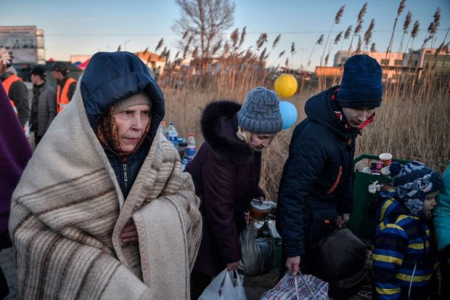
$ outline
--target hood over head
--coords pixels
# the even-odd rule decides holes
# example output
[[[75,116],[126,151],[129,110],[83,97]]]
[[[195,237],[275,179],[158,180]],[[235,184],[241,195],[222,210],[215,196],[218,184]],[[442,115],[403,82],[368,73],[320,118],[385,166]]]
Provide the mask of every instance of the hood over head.
[[[403,166],[397,162],[393,162],[389,168],[391,175],[394,179],[393,183],[398,196],[398,197],[413,215],[417,216],[421,214],[427,194],[429,194],[440,191],[443,185],[443,180],[439,173],[436,172],[422,163],[416,161],[405,163]]]
[[[391,192],[381,192],[378,196],[374,198],[368,209],[368,213],[376,223],[384,222],[382,223],[390,223],[390,220],[395,218],[401,215],[411,215],[411,213],[404,205],[395,199],[398,197],[397,192],[393,191]]]
[[[241,109],[241,105],[232,101],[226,100],[222,100],[209,103],[204,110],[201,120],[201,125],[203,136],[214,152],[221,157],[221,158],[236,164],[245,164],[251,162],[253,158],[253,153],[250,148],[249,145],[239,139],[236,135],[238,129],[237,112]]]
[[[152,140],[158,129],[159,124],[163,118],[165,113],[165,107],[164,98],[162,92],[157,84],[150,74],[148,67],[134,54],[127,52],[117,52],[111,53],[103,52],[99,52],[92,57],[82,76],[80,83],[80,87],[88,119],[91,126],[95,133],[97,132],[99,118],[109,111],[110,107],[113,106],[123,99],[133,96],[142,92],[146,92],[149,96],[151,100],[151,118],[150,129],[147,136]]]

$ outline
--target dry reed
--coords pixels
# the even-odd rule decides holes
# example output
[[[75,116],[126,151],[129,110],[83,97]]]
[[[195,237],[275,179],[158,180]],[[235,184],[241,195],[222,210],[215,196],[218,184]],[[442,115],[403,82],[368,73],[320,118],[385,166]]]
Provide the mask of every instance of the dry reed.
[[[440,171],[444,169],[450,159],[450,137],[448,129],[450,125],[450,103],[445,80],[438,80],[436,76],[426,76],[427,82],[420,82],[415,86],[404,88],[397,88],[396,84],[385,85],[385,91],[383,105],[377,110],[375,122],[366,127],[357,141],[357,155],[362,153],[377,154],[384,152],[390,152],[397,158],[412,160],[419,160]],[[206,105],[212,101],[222,99],[231,99],[242,103],[248,91],[259,84],[273,89],[273,81],[269,79],[271,74],[263,69],[256,70],[249,67],[242,72],[236,73],[234,77],[224,74],[208,77],[207,82],[201,82],[193,76],[186,76],[182,87],[178,86],[162,85],[166,100],[166,121],[173,121],[177,127],[179,134],[185,137],[190,133],[195,133],[199,146],[203,141],[200,126],[201,113]],[[270,147],[264,152],[262,176],[260,184],[270,199],[276,200],[279,182],[283,166],[288,155],[289,145],[293,129],[289,129],[278,134]],[[289,100],[296,106],[299,116],[297,122],[301,122],[305,118],[304,109],[305,101],[325,87],[311,82]],[[230,80],[236,81],[232,86]],[[329,86],[338,82],[331,82]],[[403,85],[408,83],[399,83]]]

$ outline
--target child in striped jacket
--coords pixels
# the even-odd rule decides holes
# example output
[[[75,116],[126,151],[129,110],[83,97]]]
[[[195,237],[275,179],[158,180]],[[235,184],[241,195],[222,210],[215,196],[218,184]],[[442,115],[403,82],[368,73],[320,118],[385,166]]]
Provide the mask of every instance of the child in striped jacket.
[[[390,170],[393,181],[394,188],[386,192],[381,192],[371,205],[370,212],[375,218],[377,224],[374,242],[373,260],[375,299],[428,299],[437,288],[436,270],[437,266],[437,250],[431,222],[431,212],[436,204],[435,198],[442,186],[442,177],[436,172],[421,163],[415,161],[408,163],[403,166],[395,162],[391,164]]]

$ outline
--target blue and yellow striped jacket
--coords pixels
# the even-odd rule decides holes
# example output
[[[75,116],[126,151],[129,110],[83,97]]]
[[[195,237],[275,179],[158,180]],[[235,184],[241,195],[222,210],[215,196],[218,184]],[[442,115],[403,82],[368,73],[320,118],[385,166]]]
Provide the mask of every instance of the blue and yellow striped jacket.
[[[432,291],[436,280],[435,276],[437,265],[437,251],[434,236],[431,231],[431,224],[428,220],[411,215],[408,209],[397,200],[395,192],[387,193],[382,192],[379,197],[375,199],[371,206],[377,224],[374,242],[373,260],[374,274],[374,283],[376,291],[376,299],[427,299]]]

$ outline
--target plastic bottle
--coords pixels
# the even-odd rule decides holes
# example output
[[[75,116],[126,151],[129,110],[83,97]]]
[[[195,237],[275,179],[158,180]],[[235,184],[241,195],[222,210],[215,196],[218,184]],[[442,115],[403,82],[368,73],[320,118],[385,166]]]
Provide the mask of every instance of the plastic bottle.
[[[196,153],[196,144],[195,137],[193,133],[190,133],[188,138],[187,145],[186,154],[187,152],[187,157],[191,160],[195,157]]]
[[[159,127],[160,132],[167,138],[167,129],[165,121],[161,121]]]
[[[177,149],[179,153],[181,159],[182,159],[186,156],[186,152],[187,144],[186,142],[180,141],[180,139],[178,139],[178,149]]]
[[[170,122],[170,124],[167,131],[168,133],[168,140],[174,144],[175,148],[177,148],[178,144],[178,133],[173,122]]]

